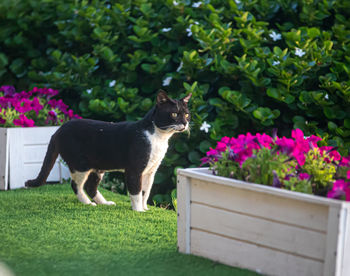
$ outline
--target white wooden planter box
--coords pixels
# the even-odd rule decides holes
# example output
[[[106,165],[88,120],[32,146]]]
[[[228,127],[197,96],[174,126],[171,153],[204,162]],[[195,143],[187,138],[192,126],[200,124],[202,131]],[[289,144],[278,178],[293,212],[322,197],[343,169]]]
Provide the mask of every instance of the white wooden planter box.
[[[269,275],[281,275],[350,276],[350,203],[304,194],[293,192],[212,175],[207,168],[178,170],[177,192],[178,196],[178,246],[180,252],[202,256],[225,264],[257,271]]]
[[[47,147],[51,137],[58,127],[33,127],[31,128],[0,128],[0,190],[14,189],[23,187],[26,180],[35,178],[38,174],[42,165],[47,149]],[[50,174],[47,181],[52,182],[59,182],[64,178],[69,178],[69,169],[60,162],[58,157],[55,165]]]

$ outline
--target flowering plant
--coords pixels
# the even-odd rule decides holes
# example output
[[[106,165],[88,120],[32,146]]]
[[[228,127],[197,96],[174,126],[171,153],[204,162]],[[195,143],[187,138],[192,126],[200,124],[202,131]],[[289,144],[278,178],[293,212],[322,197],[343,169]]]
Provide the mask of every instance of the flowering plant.
[[[292,130],[292,138],[278,137],[276,134],[272,137],[264,133],[253,135],[249,133],[245,135],[240,135],[236,138],[223,137],[217,144],[215,149],[210,148],[205,157],[201,159],[203,165],[208,163],[213,173],[218,175],[261,184],[268,185],[279,188],[324,196],[350,201],[350,156],[346,157],[342,157],[335,147],[325,146],[318,146],[325,143],[321,138],[313,135],[305,138],[303,133],[300,129]]]
[[[39,88],[35,87],[28,92],[24,91],[17,93],[13,86],[0,86],[0,126],[5,127],[12,127],[16,126],[25,127],[41,126],[56,125],[60,125],[73,118],[82,118],[74,113],[73,112],[62,100],[51,99],[58,94],[58,91],[50,88]]]

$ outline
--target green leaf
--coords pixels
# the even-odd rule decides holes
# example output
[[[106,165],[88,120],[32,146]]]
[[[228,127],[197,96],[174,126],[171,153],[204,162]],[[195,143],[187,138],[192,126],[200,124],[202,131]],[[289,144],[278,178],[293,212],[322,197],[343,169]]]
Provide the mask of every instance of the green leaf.
[[[328,123],[328,129],[332,130],[332,131],[336,130],[337,126],[336,124],[330,121]]]
[[[198,164],[200,163],[201,155],[196,151],[192,151],[188,154],[188,158],[190,162],[194,164]]]
[[[187,152],[189,151],[189,147],[188,144],[181,141],[179,141],[175,143],[175,148],[177,152],[182,153]]]
[[[308,36],[311,39],[313,39],[319,36],[320,36],[320,30],[318,28],[312,27],[314,28],[310,28],[307,30]]]
[[[344,126],[349,129],[350,129],[350,119],[345,119],[344,122]]]
[[[1,53],[0,54],[0,68],[1,68],[5,67],[8,63],[8,60],[5,54]]]
[[[278,89],[274,88],[268,88],[267,91],[267,95],[278,100],[281,100],[281,96]]]
[[[102,50],[103,56],[103,58],[109,61],[112,61],[114,57],[114,53],[113,52],[109,47],[105,46],[105,48],[104,46]]]
[[[199,146],[199,148],[202,153],[206,153],[209,149],[211,145],[211,143],[209,141],[205,140],[201,141],[201,142]]]
[[[328,119],[334,119],[336,118],[336,114],[335,110],[332,109],[334,108],[329,107],[325,107],[324,106],[323,111],[325,115]]]

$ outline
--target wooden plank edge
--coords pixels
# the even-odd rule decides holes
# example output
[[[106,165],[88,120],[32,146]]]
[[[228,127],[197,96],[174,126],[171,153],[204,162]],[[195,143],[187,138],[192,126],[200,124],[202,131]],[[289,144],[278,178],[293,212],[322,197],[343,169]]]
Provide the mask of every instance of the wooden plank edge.
[[[259,184],[250,183],[242,181],[219,176],[215,176],[209,173],[204,172],[208,172],[208,168],[189,168],[187,169],[178,169],[178,175],[182,175],[184,176],[191,177],[202,180],[206,182],[211,182],[222,185],[228,186],[233,188],[237,188],[247,190],[268,194],[280,197],[301,201],[319,204],[322,205],[340,207],[344,202],[338,200],[325,198],[318,196],[306,194],[303,193],[285,190]],[[350,203],[344,203],[346,204],[350,205]]]

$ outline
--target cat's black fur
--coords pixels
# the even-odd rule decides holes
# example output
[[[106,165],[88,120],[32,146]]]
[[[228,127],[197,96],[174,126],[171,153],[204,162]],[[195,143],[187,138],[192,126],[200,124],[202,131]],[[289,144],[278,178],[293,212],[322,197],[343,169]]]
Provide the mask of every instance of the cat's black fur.
[[[188,127],[189,117],[189,111],[187,107],[187,103],[191,95],[179,100],[174,100],[169,98],[164,91],[159,91],[157,98],[157,104],[148,112],[144,118],[136,122],[126,122],[112,123],[100,121],[84,119],[72,120],[62,125],[51,138],[45,158],[40,172],[37,178],[26,182],[26,187],[36,187],[44,184],[59,154],[67,164],[72,176],[77,172],[90,172],[84,186],[85,191],[93,199],[96,195],[97,191],[97,187],[105,171],[121,170],[125,171],[126,184],[130,195],[136,195],[140,193],[142,189],[142,185],[141,180],[147,164],[150,164],[150,154],[153,147],[157,145],[152,145],[146,134],[154,135],[156,133],[170,133],[170,137],[172,133],[184,131]],[[72,178],[72,186],[74,193],[78,192],[77,184],[73,176]],[[178,114],[175,119],[173,112]]]

